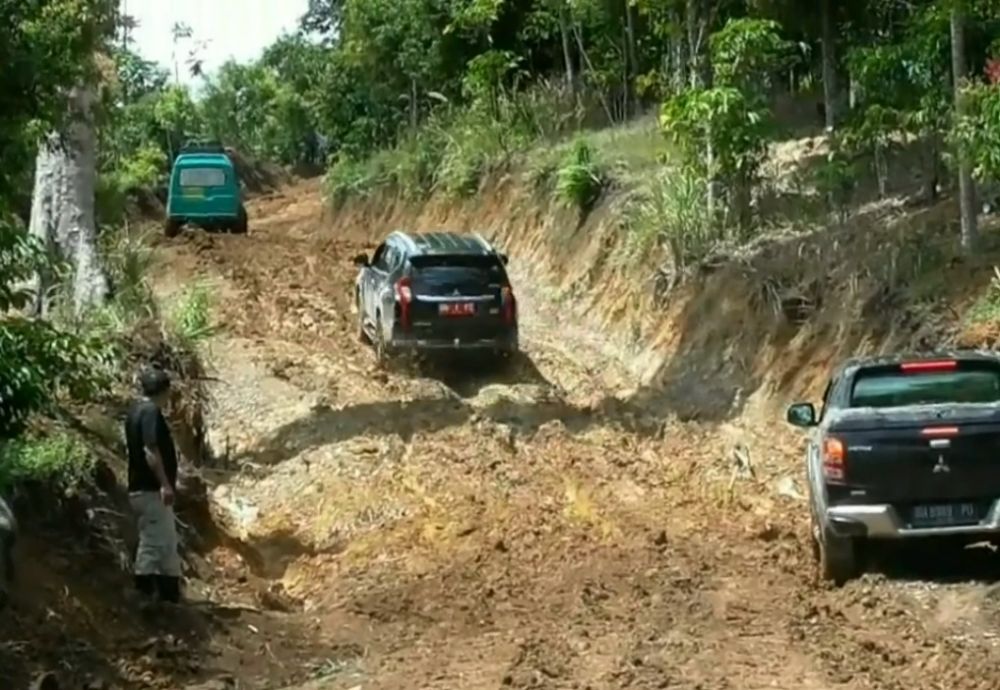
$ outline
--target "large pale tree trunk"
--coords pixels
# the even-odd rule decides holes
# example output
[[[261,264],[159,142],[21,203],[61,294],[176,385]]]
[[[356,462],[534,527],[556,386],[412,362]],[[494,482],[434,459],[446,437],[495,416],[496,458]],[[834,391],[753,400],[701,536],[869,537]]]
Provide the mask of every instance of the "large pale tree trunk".
[[[975,248],[978,238],[977,218],[975,205],[975,188],[971,173],[971,166],[967,152],[960,146],[958,150],[959,172],[959,195],[961,219],[961,237],[963,249],[970,252]],[[965,14],[962,0],[955,1],[951,13],[951,41],[952,75],[956,112],[960,118],[965,113],[965,101],[961,91],[963,82],[967,74],[965,51]]]
[[[49,135],[40,145],[37,157],[30,226],[30,233],[44,244],[55,257],[68,263],[70,270],[69,290],[74,310],[78,315],[88,307],[102,304],[108,295],[108,281],[98,254],[95,221],[96,135],[93,118],[94,92],[88,88],[74,88],[69,94],[71,118],[63,133]],[[53,275],[37,276],[35,312],[44,315],[48,309],[48,295],[54,286]]]
[[[568,14],[568,10],[564,7],[559,9],[559,25],[565,72],[566,86],[575,97],[577,93],[577,79],[574,66],[572,53]]]

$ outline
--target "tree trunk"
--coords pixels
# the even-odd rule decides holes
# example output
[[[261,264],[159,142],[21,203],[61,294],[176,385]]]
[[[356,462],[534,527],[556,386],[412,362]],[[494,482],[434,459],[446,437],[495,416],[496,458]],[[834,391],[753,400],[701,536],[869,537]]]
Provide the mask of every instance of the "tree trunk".
[[[707,38],[710,21],[710,14],[706,0],[686,0],[685,12],[688,52],[690,63],[689,71],[690,85],[696,88],[704,88],[710,86],[711,78],[711,69],[707,54]]]
[[[415,77],[411,77],[410,102],[410,124],[412,129],[416,130],[419,124],[418,84]]]
[[[635,82],[638,77],[639,66],[637,58],[635,25],[634,14],[634,9],[632,5],[632,0],[626,0],[625,6],[627,54],[628,68],[627,70],[628,78],[627,88],[632,95],[633,100],[631,105],[633,114],[638,114],[640,111],[640,104],[638,95],[635,86]]]
[[[938,134],[932,131],[928,134],[925,152],[925,186],[923,192],[923,198],[926,204],[934,203],[938,197],[939,175],[940,163],[939,165],[940,138]]]
[[[959,175],[959,195],[961,218],[961,239],[963,249],[969,252],[975,248],[978,238],[977,218],[975,204],[975,188],[971,173],[971,166],[967,152],[960,145],[958,149]],[[957,0],[953,5],[951,13],[951,49],[953,85],[956,113],[960,119],[965,112],[965,100],[961,91],[967,72],[965,53],[965,14],[962,0]]]
[[[559,12],[559,24],[566,79],[566,85],[574,96],[577,94],[577,80],[573,60],[571,45],[569,26],[565,7]]]
[[[828,131],[833,131],[836,123],[836,100],[837,96],[835,38],[835,22],[831,5],[833,0],[821,0],[822,48],[822,64],[825,116],[825,125]]]
[[[595,70],[584,45],[581,26],[577,22],[573,28],[574,35],[580,56],[586,68],[593,74]],[[607,98],[607,95],[599,86],[596,90],[596,92],[611,126],[617,123]]]
[[[698,30],[699,0],[686,0],[686,8],[685,15],[689,64],[688,74],[691,86],[696,88],[704,85],[701,81],[700,58],[701,46],[699,45]]]
[[[96,137],[93,119],[94,91],[87,87],[73,88],[69,95],[72,118],[64,134],[52,134],[40,145],[37,157],[30,226],[30,233],[44,244],[57,259],[67,262],[71,268],[71,296],[75,315],[80,315],[86,308],[102,304],[108,296],[108,281],[99,257],[95,221]],[[52,275],[39,275],[35,281],[36,295],[35,312],[44,316],[48,310],[48,293],[55,287]]]
[[[677,30],[674,40],[674,81],[673,86],[675,90],[680,91],[689,84],[689,73],[690,63],[689,48],[685,32],[681,27],[682,24],[680,10],[676,9],[674,11],[673,17]]]

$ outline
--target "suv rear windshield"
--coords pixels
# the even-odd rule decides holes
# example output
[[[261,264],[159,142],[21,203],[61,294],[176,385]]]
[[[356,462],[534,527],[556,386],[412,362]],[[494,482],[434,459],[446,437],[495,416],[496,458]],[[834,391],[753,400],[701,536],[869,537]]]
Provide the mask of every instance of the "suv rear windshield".
[[[462,255],[437,255],[433,256],[419,256],[410,258],[412,280],[416,289],[426,291],[477,286],[478,287],[499,287],[507,283],[506,275],[503,265],[496,256]]]
[[[877,408],[954,403],[991,403],[1000,402],[1000,368],[971,368],[948,371],[913,373],[878,370],[868,374],[861,372],[854,382],[851,399],[851,407],[873,407]]]
[[[224,170],[220,168],[210,167],[201,167],[197,168],[185,168],[180,171],[179,182],[182,187],[217,187],[224,186],[226,181],[226,174]]]

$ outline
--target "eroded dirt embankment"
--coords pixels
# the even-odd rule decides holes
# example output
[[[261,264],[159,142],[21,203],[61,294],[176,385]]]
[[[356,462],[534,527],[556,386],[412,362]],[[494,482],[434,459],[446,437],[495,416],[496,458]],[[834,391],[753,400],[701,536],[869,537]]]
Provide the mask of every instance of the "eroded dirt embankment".
[[[209,439],[217,456],[210,478],[216,519],[244,544],[243,562],[254,577],[282,585],[293,601],[283,619],[309,625],[312,648],[328,650],[328,658],[315,660],[313,688],[880,688],[991,688],[997,686],[997,609],[992,588],[974,584],[915,584],[878,575],[834,592],[816,584],[811,568],[799,482],[799,440],[781,424],[779,405],[788,392],[815,391],[833,360],[850,350],[908,344],[949,330],[937,324],[945,304],[962,304],[986,276],[986,264],[924,271],[896,247],[934,246],[935,208],[922,226],[855,227],[781,242],[718,269],[666,298],[609,259],[615,246],[613,210],[602,210],[582,226],[510,184],[465,205],[434,203],[418,209],[387,203],[326,214],[315,183],[307,183],[255,202],[248,238],[194,234],[164,244],[158,285],[164,299],[197,278],[213,284],[222,334],[211,347],[218,378]],[[381,372],[356,334],[350,259],[395,226],[478,229],[509,251],[521,300],[526,356],[504,373]],[[305,657],[274,655],[274,680]],[[752,472],[741,471],[736,458],[749,456]],[[982,555],[975,565],[992,568],[991,556]],[[261,677],[247,687],[269,687]]]

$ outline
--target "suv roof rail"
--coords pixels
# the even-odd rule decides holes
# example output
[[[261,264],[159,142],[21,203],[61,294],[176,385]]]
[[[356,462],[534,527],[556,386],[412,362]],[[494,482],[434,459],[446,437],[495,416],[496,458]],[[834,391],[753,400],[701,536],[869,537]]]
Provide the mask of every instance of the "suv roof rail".
[[[472,235],[479,240],[482,245],[489,251],[496,253],[498,251],[495,246],[478,232],[473,232]]]

